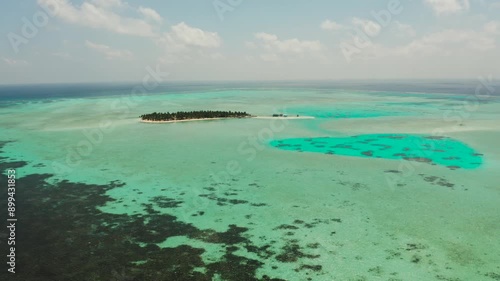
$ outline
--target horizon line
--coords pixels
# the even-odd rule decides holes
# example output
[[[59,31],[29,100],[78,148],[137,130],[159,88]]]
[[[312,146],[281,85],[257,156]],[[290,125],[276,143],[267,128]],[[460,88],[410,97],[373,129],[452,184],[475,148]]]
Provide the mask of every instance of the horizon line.
[[[159,83],[159,85],[166,85],[170,83],[174,84],[177,83],[191,83],[195,84],[208,83],[272,83],[315,82],[403,82],[401,81],[410,82],[441,81],[477,81],[478,77],[474,78],[357,78],[335,79],[306,79],[284,80],[209,80],[169,80]],[[57,85],[122,85],[142,83],[142,81],[133,81],[92,81],[70,82],[39,82],[17,83],[0,83],[0,86],[24,86]]]

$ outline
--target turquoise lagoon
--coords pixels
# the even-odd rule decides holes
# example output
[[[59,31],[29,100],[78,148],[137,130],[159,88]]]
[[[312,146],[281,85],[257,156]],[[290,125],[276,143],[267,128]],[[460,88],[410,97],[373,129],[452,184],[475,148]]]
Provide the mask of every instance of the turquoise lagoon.
[[[306,138],[279,140],[275,140],[271,142],[272,146],[285,150],[289,150],[301,152],[314,152],[335,155],[335,154],[359,157],[363,157],[393,159],[402,159],[410,161],[424,162],[434,165],[442,165],[452,169],[457,169],[462,168],[469,169],[478,168],[482,163],[482,155],[463,143],[449,138],[438,136],[425,136],[398,134],[371,134],[369,135],[358,135],[345,138],[330,138],[326,137],[316,138]]]
[[[499,280],[500,248],[498,241],[500,230],[500,189],[497,182],[500,165],[500,103],[493,97],[470,112],[459,106],[462,99],[447,94],[355,91],[334,89],[240,87],[233,89],[204,89],[170,90],[136,98],[123,95],[72,98],[70,91],[65,97],[3,101],[0,107],[0,169],[16,168],[18,190],[19,220],[23,225],[18,234],[25,248],[19,251],[21,280],[100,280],[486,280]],[[208,109],[245,111],[258,115],[286,112],[291,115],[319,115],[313,120],[266,120],[250,119],[164,124],[141,124],[137,118],[141,114],[156,111]]]

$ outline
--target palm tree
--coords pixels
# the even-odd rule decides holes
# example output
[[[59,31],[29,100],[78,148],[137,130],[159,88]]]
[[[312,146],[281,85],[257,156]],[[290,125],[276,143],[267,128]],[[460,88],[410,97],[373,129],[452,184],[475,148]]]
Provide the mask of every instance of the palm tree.
[[[144,114],[139,117],[143,120],[152,121],[170,121],[179,120],[202,119],[225,118],[241,118],[250,117],[251,115],[245,112],[229,111],[192,111],[188,112],[180,111],[175,113],[165,112],[167,113],[161,113],[155,112],[148,114]]]

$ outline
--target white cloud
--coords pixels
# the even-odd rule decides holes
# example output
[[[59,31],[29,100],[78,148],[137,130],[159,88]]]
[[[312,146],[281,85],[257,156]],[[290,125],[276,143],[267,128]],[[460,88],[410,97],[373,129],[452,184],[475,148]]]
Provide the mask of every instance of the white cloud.
[[[499,34],[500,32],[500,22],[498,21],[490,21],[484,25],[484,28],[485,32],[492,34]]]
[[[427,57],[438,60],[444,57],[455,57],[459,59],[466,57],[474,57],[487,51],[495,50],[496,46],[495,38],[490,34],[483,30],[457,29],[448,29],[442,31],[431,33],[414,40],[407,44],[396,46],[389,46],[378,43],[368,42],[359,47],[355,43],[348,41],[341,42],[350,46],[355,50],[349,58],[353,59],[396,58],[404,58],[411,59]]]
[[[209,59],[214,60],[224,58],[220,53],[213,53],[210,51],[218,48],[222,45],[222,41],[218,33],[206,31],[198,28],[192,27],[183,22],[179,23],[179,24],[172,26],[170,32],[163,34],[163,36],[156,41],[161,46],[165,48],[165,54],[161,59],[162,62],[167,63],[175,63],[197,59]]]
[[[463,12],[469,10],[470,6],[469,0],[424,0],[426,4],[430,6],[438,16],[439,15],[455,14]]]
[[[255,38],[265,41],[274,41],[278,40],[278,37],[276,35],[265,33],[256,33],[255,36]]]
[[[98,29],[103,29],[121,34],[140,36],[154,36],[153,27],[148,23],[141,19],[126,17],[122,17],[110,9],[123,5],[121,1],[117,0],[108,0],[102,1],[93,0],[90,2],[83,2],[80,6],[76,6],[66,0],[38,0],[38,4],[43,7],[49,8],[55,6],[57,7],[57,12],[55,16],[66,22]]]
[[[463,51],[471,52],[472,51],[486,51],[496,49],[496,43],[494,38],[485,33],[472,30],[465,30],[449,29],[443,31],[432,33],[416,40],[405,46],[394,48],[391,52],[402,55],[430,55],[434,54],[449,55],[456,53],[463,53]]]
[[[17,60],[9,58],[2,57],[2,61],[3,61],[10,66],[21,66],[28,65],[28,62],[24,60]]]
[[[142,7],[142,6],[137,10],[147,19],[149,19],[157,22],[160,23],[163,21],[163,18],[154,10],[150,8]]]
[[[319,41],[302,41],[296,38],[292,39],[284,40],[280,40],[276,35],[265,33],[256,33],[255,38],[261,41],[261,46],[268,50],[277,52],[282,53],[293,53],[298,54],[323,51],[324,47]]]
[[[493,9],[500,9],[500,2],[494,2],[490,4],[490,8]]]
[[[215,32],[208,32],[198,28],[192,27],[183,22],[178,24],[171,27],[171,32],[164,34],[163,41],[172,47],[183,49],[191,47],[208,48],[216,48],[221,46],[222,42],[220,36]]]
[[[379,34],[381,30],[381,26],[377,23],[374,22],[370,20],[357,18],[356,17],[352,19],[352,23],[356,26],[362,29],[364,33],[370,36],[375,36]]]
[[[299,40],[297,38],[281,40],[277,35],[262,32],[254,34],[256,41],[252,43],[253,47],[252,49],[263,51],[262,55],[256,54],[256,58],[266,62],[295,62],[299,59],[312,59],[325,58],[324,52],[327,48],[318,41]]]
[[[398,21],[394,21],[395,27],[397,31],[401,34],[405,36],[411,37],[415,37],[416,36],[416,32],[414,28],[410,25],[406,24],[404,24]]]
[[[439,32],[433,33],[429,35],[425,36],[418,41],[424,45],[428,45],[441,46],[443,50],[448,46],[455,45],[455,47],[472,49],[477,50],[487,50],[495,48],[495,40],[486,34],[479,32],[471,30],[462,30],[450,29]]]
[[[91,0],[91,1],[95,6],[104,7],[122,7],[126,5],[121,1],[123,0]]]
[[[98,44],[92,42],[87,40],[85,43],[86,47],[93,50],[103,54],[105,55],[107,59],[129,59],[133,57],[133,55],[130,51],[126,50],[122,50],[114,49],[106,45]]]
[[[333,21],[327,20],[325,20],[320,26],[322,30],[336,31],[340,30],[344,28],[343,25],[337,23]]]

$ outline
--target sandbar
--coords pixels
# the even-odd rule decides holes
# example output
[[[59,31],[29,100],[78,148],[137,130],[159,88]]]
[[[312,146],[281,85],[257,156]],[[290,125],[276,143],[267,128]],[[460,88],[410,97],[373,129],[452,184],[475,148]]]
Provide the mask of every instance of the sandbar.
[[[315,117],[311,116],[298,116],[300,117],[294,116],[283,117],[261,116],[252,116],[252,117],[230,118],[207,118],[197,119],[175,120],[162,121],[142,120],[141,118],[140,122],[145,123],[155,123],[153,124],[168,123],[188,122],[195,121],[209,121],[214,120],[233,119],[243,119],[247,118],[262,119],[277,119],[281,120],[288,119],[296,120],[305,119],[315,119]]]

